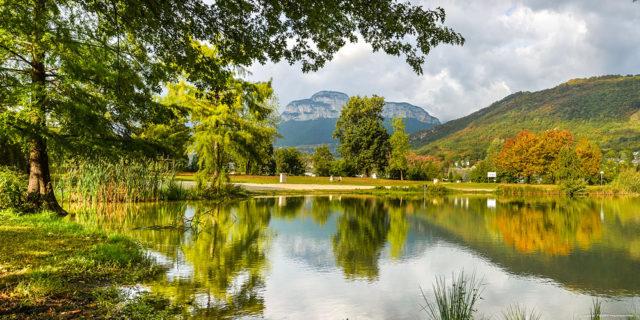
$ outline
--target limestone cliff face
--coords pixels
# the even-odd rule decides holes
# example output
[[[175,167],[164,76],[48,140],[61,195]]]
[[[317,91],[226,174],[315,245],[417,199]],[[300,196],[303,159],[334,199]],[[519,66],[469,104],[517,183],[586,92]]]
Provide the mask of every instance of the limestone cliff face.
[[[293,101],[288,104],[281,115],[282,121],[303,121],[327,118],[339,118],[341,108],[347,103],[349,96],[341,92],[329,91],[321,91],[314,94],[311,98],[307,99]],[[426,124],[435,125],[440,124],[439,120],[431,115],[422,108],[407,103],[387,102],[383,111],[383,117],[388,119],[393,117],[400,116],[406,119],[414,119]]]
[[[441,123],[437,118],[430,115],[430,114],[420,107],[403,102],[401,103],[391,102],[387,102],[383,110],[382,116],[385,118],[391,118],[399,116],[405,119],[411,118],[427,124],[437,125]]]
[[[345,105],[349,98],[346,94],[332,91],[320,91],[312,96],[310,99],[297,100],[291,102],[286,106],[284,111],[281,115],[281,119],[284,121],[300,121],[313,120],[323,118],[339,118],[341,108]]]

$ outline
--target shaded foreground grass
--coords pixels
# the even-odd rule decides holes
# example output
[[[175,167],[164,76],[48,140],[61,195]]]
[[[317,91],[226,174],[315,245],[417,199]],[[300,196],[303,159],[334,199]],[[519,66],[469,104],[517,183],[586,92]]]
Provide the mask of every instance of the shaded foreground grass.
[[[0,211],[0,318],[18,319],[99,318],[162,319],[176,315],[181,312],[162,297],[145,294],[127,301],[117,286],[136,283],[146,278],[157,276],[161,271],[144,253],[140,246],[129,238],[119,235],[109,235],[56,217],[52,214],[44,213],[21,216],[9,211]]]

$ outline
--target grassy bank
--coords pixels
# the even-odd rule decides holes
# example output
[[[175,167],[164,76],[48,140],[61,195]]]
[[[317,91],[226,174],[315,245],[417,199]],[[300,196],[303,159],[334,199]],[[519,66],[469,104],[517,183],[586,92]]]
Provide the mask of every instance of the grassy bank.
[[[379,179],[351,177],[342,177],[342,181],[337,181],[338,177],[335,177],[333,182],[330,181],[328,177],[292,176],[287,176],[287,183],[292,184],[320,184],[325,185],[327,184],[342,185],[375,186],[408,186],[421,185],[425,182],[421,181]],[[279,176],[265,176],[243,175],[230,175],[231,182],[236,183],[276,184],[279,183]],[[181,173],[175,176],[175,180],[188,181],[195,181],[195,177],[193,174],[185,173]]]
[[[165,318],[178,314],[179,310],[171,306],[166,299],[144,293],[130,301],[126,299],[117,286],[135,284],[144,279],[158,276],[160,271],[144,253],[139,245],[129,238],[119,235],[109,235],[56,217],[52,214],[42,213],[22,216],[7,210],[0,212],[0,233],[2,237],[0,244],[0,318],[16,319],[81,318],[128,318],[132,319]]]

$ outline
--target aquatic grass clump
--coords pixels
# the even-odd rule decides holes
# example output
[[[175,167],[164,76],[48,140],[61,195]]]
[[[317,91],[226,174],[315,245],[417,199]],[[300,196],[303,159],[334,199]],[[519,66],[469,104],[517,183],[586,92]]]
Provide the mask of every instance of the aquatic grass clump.
[[[422,295],[426,304],[421,308],[427,313],[428,318],[434,320],[471,320],[476,311],[475,306],[481,298],[482,290],[482,281],[476,278],[475,274],[467,275],[463,271],[457,276],[452,274],[452,282],[450,287],[444,277],[440,277],[436,279],[436,283],[433,287],[435,302],[428,298],[422,290]]]
[[[590,310],[589,319],[592,320],[600,320],[601,318],[602,308],[602,304],[601,300],[595,298],[592,302],[592,306]]]
[[[533,308],[530,312],[527,312],[527,309],[517,304],[510,306],[502,315],[501,319],[506,320],[537,320],[541,319],[541,314],[537,313]]]

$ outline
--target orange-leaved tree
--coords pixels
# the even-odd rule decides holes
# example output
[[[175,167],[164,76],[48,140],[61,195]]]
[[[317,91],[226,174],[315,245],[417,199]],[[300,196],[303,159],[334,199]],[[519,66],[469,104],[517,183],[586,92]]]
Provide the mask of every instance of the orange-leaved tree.
[[[516,136],[515,140],[510,138],[506,140],[502,150],[495,159],[496,163],[503,173],[515,177],[525,177],[527,182],[532,175],[539,175],[551,173],[555,171],[557,163],[556,159],[559,153],[563,148],[567,147],[571,148],[575,140],[570,131],[566,130],[553,129],[542,132],[539,136],[528,130],[523,130]]]
[[[516,177],[523,176],[528,180],[534,174],[541,173],[540,161],[536,161],[539,145],[539,137],[534,133],[527,130],[522,130],[517,136],[515,140],[510,138],[506,140],[502,150],[498,155],[496,159],[496,163],[501,170],[506,174]]]
[[[594,143],[588,140],[588,137],[583,139],[579,140],[576,146],[575,151],[578,156],[580,164],[580,169],[584,175],[588,177],[593,176],[597,174],[601,164],[602,157],[602,153],[599,147]]]
[[[569,130],[565,130],[552,129],[540,133],[539,144],[536,151],[535,160],[540,169],[539,174],[545,174],[554,172],[557,168],[557,158],[561,150],[566,147],[571,148],[575,140],[575,138]]]

